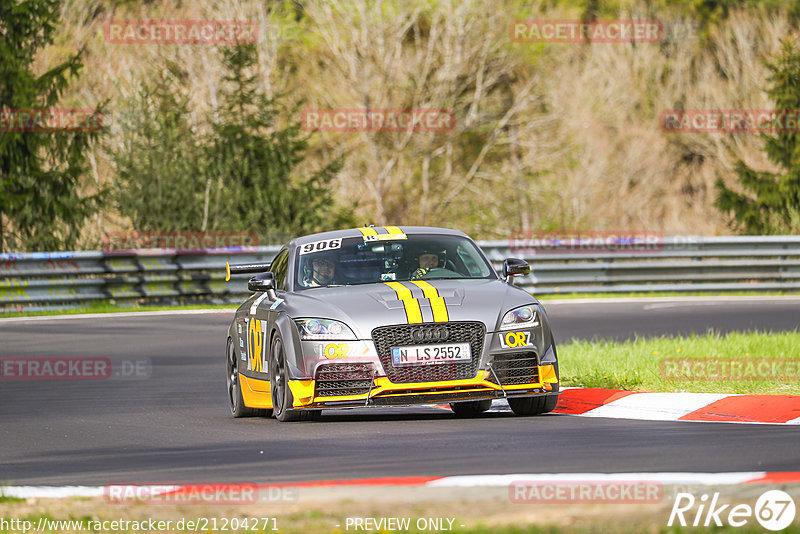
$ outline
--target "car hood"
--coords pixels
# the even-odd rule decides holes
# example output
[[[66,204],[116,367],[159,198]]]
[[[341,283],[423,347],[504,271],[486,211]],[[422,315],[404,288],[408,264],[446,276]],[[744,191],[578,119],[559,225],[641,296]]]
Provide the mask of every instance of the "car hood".
[[[292,318],[310,317],[334,319],[342,321],[352,328],[358,339],[370,339],[373,328],[395,324],[408,324],[404,304],[390,285],[383,283],[310,289],[284,295],[286,311]],[[433,279],[426,281],[438,291],[439,296],[443,297],[450,321],[479,321],[484,323],[488,332],[495,330],[502,315],[513,308],[536,302],[533,296],[521,289],[497,279],[491,280],[484,279],[472,280]],[[420,304],[423,322],[434,322],[433,312],[429,299],[425,298],[422,289],[410,282],[402,282]]]

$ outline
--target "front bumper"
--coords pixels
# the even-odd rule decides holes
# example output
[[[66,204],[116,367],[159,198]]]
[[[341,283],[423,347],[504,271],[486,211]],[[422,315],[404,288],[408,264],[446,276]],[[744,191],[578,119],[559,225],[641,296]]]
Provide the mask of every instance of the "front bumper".
[[[554,365],[539,365],[537,374],[538,381],[534,382],[509,385],[501,385],[497,383],[491,370],[480,370],[474,379],[436,381],[432,382],[393,383],[386,377],[375,377],[365,392],[349,395],[319,395],[317,380],[290,380],[288,383],[294,398],[293,408],[298,409],[400,405],[411,405],[526,396],[558,395],[559,383]]]
[[[546,344],[540,328],[486,333],[483,325],[475,322],[447,323],[451,342],[470,342],[473,358],[467,362],[429,365],[394,366],[390,351],[393,346],[405,346],[414,344],[405,331],[408,325],[382,327],[374,332],[376,340],[332,341],[296,341],[295,353],[300,357],[288,360],[290,378],[287,383],[292,393],[294,409],[322,409],[373,406],[430,404],[513,397],[559,395],[558,367],[554,347],[548,338]],[[271,407],[269,381],[261,377],[254,378],[249,374],[242,387],[245,405],[249,407]],[[378,330],[388,330],[383,335]]]

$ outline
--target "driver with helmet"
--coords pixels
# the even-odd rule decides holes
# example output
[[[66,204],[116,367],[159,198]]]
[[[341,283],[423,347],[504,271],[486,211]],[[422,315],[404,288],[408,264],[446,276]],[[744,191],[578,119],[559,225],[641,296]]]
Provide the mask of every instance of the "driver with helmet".
[[[331,254],[315,254],[308,260],[306,260],[306,266],[304,269],[303,285],[307,287],[318,287],[330,285],[334,283],[336,268],[335,257]],[[310,270],[308,267],[310,264]]]
[[[432,269],[442,267],[444,258],[444,252],[426,248],[419,251],[416,256],[418,265],[418,268],[412,272],[410,279],[421,279]]]

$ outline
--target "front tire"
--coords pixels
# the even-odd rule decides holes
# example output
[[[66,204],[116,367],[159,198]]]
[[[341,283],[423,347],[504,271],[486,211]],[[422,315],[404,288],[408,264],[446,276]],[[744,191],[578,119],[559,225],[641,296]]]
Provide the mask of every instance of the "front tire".
[[[455,402],[450,403],[450,407],[454,413],[456,417],[462,418],[475,417],[490,409],[492,405],[492,399],[485,399],[482,400]]]
[[[508,402],[511,409],[516,415],[525,416],[534,415],[538,415],[550,412],[556,407],[558,399],[557,395],[548,395],[544,396],[517,398],[509,398]]]
[[[319,419],[322,410],[298,410],[292,409],[293,403],[293,396],[288,384],[288,376],[285,349],[280,334],[276,333],[271,344],[270,357],[270,368],[271,392],[273,404],[273,414],[279,422],[288,422]]]

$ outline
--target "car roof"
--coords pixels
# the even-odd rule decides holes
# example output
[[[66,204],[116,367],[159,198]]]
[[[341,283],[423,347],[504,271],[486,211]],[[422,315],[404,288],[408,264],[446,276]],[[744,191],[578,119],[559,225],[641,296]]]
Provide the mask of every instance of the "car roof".
[[[359,237],[364,236],[360,228],[350,228],[341,230],[331,231],[307,235],[293,239],[288,243],[288,247],[291,248],[312,242],[329,239]],[[416,226],[407,226],[391,227],[387,228],[398,228],[404,233],[409,235],[418,234],[432,234],[468,237],[464,232],[452,229],[438,227]],[[383,226],[374,226],[373,228],[378,234],[395,233]]]

